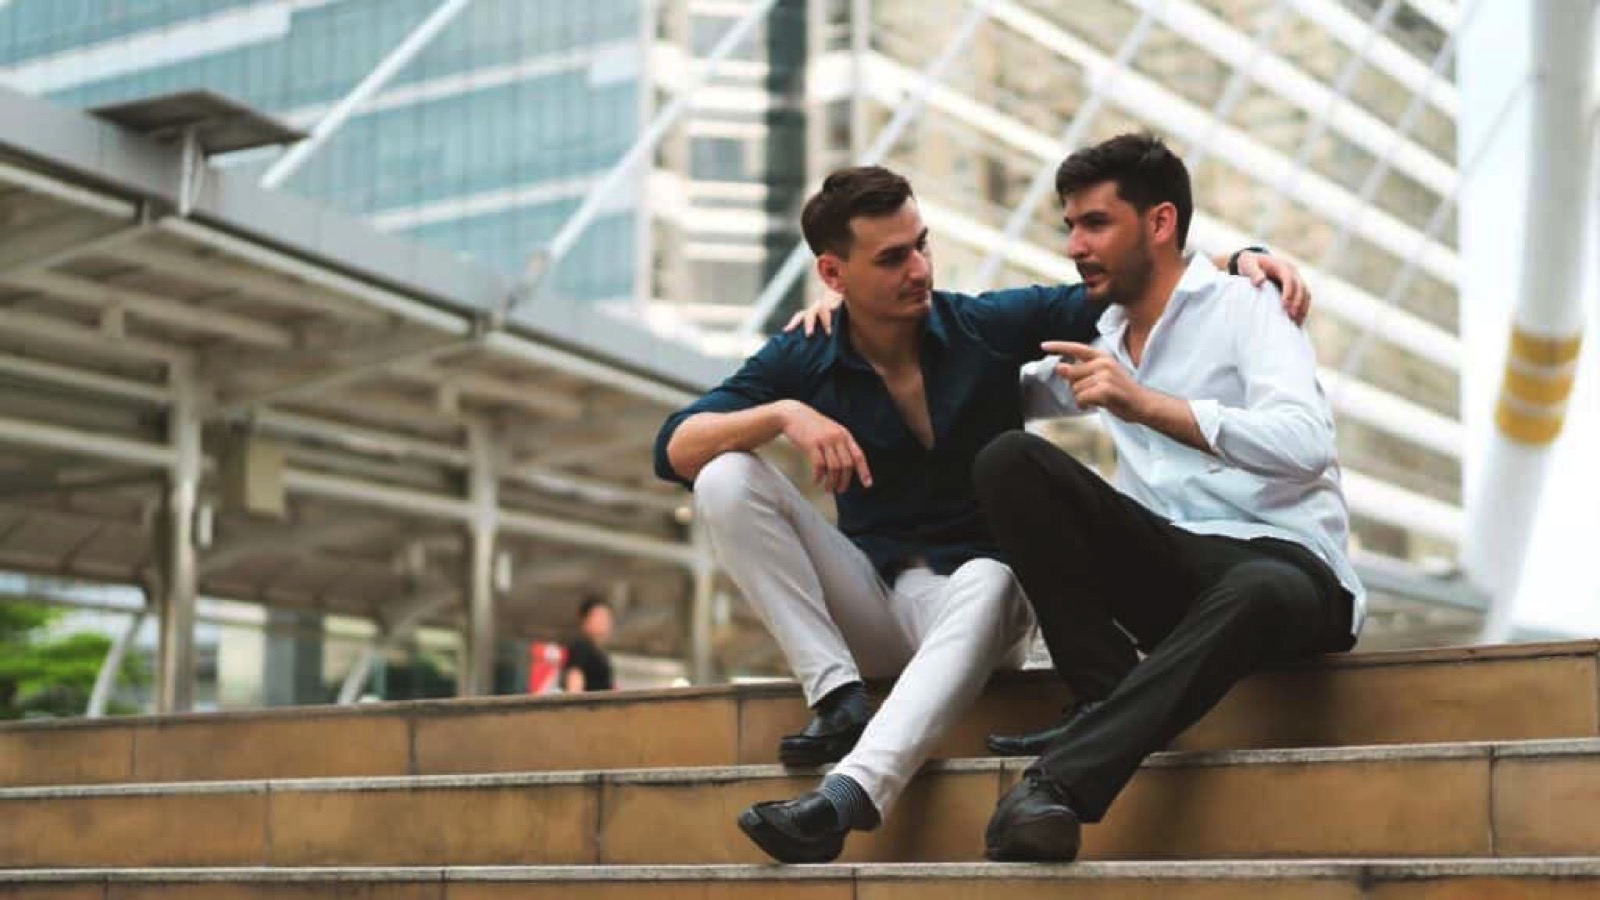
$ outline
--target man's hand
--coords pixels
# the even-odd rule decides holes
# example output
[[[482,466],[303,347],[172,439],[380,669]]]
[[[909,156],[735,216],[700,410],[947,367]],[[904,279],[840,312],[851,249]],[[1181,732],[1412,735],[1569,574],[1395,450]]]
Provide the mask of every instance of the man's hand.
[[[830,292],[826,292],[822,300],[800,312],[795,313],[783,329],[785,333],[803,325],[806,336],[811,337],[819,325],[826,334],[831,335],[833,314],[843,302],[842,296]]]
[[[1042,346],[1047,353],[1060,355],[1064,361],[1057,366],[1057,374],[1069,383],[1079,409],[1103,409],[1125,421],[1136,423],[1142,422],[1153,393],[1135,381],[1119,361],[1108,353],[1085,344],[1070,342],[1045,342]]]
[[[1127,422],[1145,426],[1182,444],[1209,454],[1215,453],[1200,429],[1191,406],[1187,401],[1146,387],[1138,383],[1114,356],[1088,345],[1070,342],[1045,342],[1042,347],[1046,353],[1060,355],[1064,361],[1056,367],[1058,375],[1069,383],[1077,405],[1081,410],[1102,409]]]
[[[846,428],[802,403],[782,400],[783,434],[807,456],[813,468],[813,482],[831,493],[840,493],[849,488],[853,474],[867,488],[872,487],[872,478],[864,453]]]
[[[1239,274],[1248,278],[1254,286],[1259,287],[1268,279],[1279,286],[1285,312],[1298,326],[1303,324],[1311,306],[1311,295],[1298,270],[1292,263],[1278,257],[1247,251],[1239,256],[1237,267]]]

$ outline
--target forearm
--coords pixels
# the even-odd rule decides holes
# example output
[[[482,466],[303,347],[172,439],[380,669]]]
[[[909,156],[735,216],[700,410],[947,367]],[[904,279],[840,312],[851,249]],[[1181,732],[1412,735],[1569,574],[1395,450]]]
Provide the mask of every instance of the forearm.
[[[1173,440],[1203,452],[1215,454],[1215,450],[1208,442],[1195,416],[1190,403],[1183,399],[1151,390],[1137,422]]]
[[[693,482],[702,468],[715,458],[727,452],[752,450],[771,442],[783,433],[787,405],[793,401],[782,400],[733,413],[699,413],[683,421],[673,434],[667,448],[668,458],[675,472],[689,482]]]

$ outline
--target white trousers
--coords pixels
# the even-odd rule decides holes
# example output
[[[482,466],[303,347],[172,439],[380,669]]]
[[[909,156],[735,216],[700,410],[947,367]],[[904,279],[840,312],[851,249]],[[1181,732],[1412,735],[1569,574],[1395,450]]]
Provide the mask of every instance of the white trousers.
[[[879,577],[869,559],[819,513],[782,474],[752,453],[722,454],[702,469],[695,482],[695,506],[720,562],[776,638],[811,705],[841,685],[861,678],[899,677],[855,748],[833,771],[849,776],[862,786],[884,817],[942,736],[973,703],[995,668],[1022,666],[1033,621],[1027,601],[1009,567],[990,559],[971,560],[946,577],[924,568],[907,569],[890,587]]]

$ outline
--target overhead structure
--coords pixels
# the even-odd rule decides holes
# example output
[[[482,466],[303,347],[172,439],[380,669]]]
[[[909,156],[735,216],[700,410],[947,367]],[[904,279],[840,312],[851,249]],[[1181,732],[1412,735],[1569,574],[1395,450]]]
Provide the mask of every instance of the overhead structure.
[[[160,632],[158,695],[162,711],[187,710],[193,702],[195,603],[199,595],[247,599],[278,607],[394,621],[395,607],[421,595],[454,598],[426,609],[432,624],[454,627],[456,608],[467,612],[463,687],[488,692],[495,644],[503,638],[551,633],[567,623],[588,576],[522,581],[497,576],[562,560],[629,589],[644,613],[689,602],[705,564],[677,513],[683,497],[652,477],[649,446],[662,416],[719,376],[724,365],[567,300],[547,299],[490,330],[484,314],[502,308],[515,282],[447,253],[384,234],[316,203],[264,190],[229,171],[197,167],[182,135],[152,135],[0,89],[0,119],[32,124],[0,135],[0,374],[9,387],[0,394],[0,569],[149,587]],[[638,649],[688,658],[683,633],[665,626]],[[402,351],[447,346],[421,364]]]

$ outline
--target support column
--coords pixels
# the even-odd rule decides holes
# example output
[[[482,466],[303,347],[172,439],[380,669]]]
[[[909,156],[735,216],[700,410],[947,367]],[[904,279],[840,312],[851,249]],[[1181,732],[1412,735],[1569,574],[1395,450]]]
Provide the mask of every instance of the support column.
[[[157,712],[165,715],[192,710],[196,664],[194,639],[197,598],[197,564],[194,527],[201,474],[201,420],[191,373],[181,366],[172,367],[172,403],[167,427],[175,459],[167,475],[167,489],[159,522],[160,568],[159,647],[157,661]]]
[[[710,684],[714,676],[713,639],[715,565],[710,543],[703,526],[697,520],[692,531],[694,561],[691,571],[693,586],[690,641],[691,647],[691,677],[696,686]]]
[[[1594,6],[1590,0],[1550,1],[1531,6],[1532,56],[1535,66],[1527,176],[1529,192],[1520,292],[1511,323],[1510,345],[1487,454],[1468,496],[1469,525],[1460,556],[1470,581],[1490,594],[1491,604],[1479,642],[1498,643],[1511,638],[1517,594],[1543,491],[1552,446],[1562,430],[1576,374],[1585,316],[1581,298],[1584,225],[1591,185],[1591,127]]]
[[[499,517],[496,446],[493,436],[486,426],[474,425],[469,430],[470,465],[468,491],[474,514],[467,531],[467,564],[465,574],[468,617],[465,661],[458,683],[458,694],[462,696],[480,696],[492,693],[496,642],[494,564]]]

